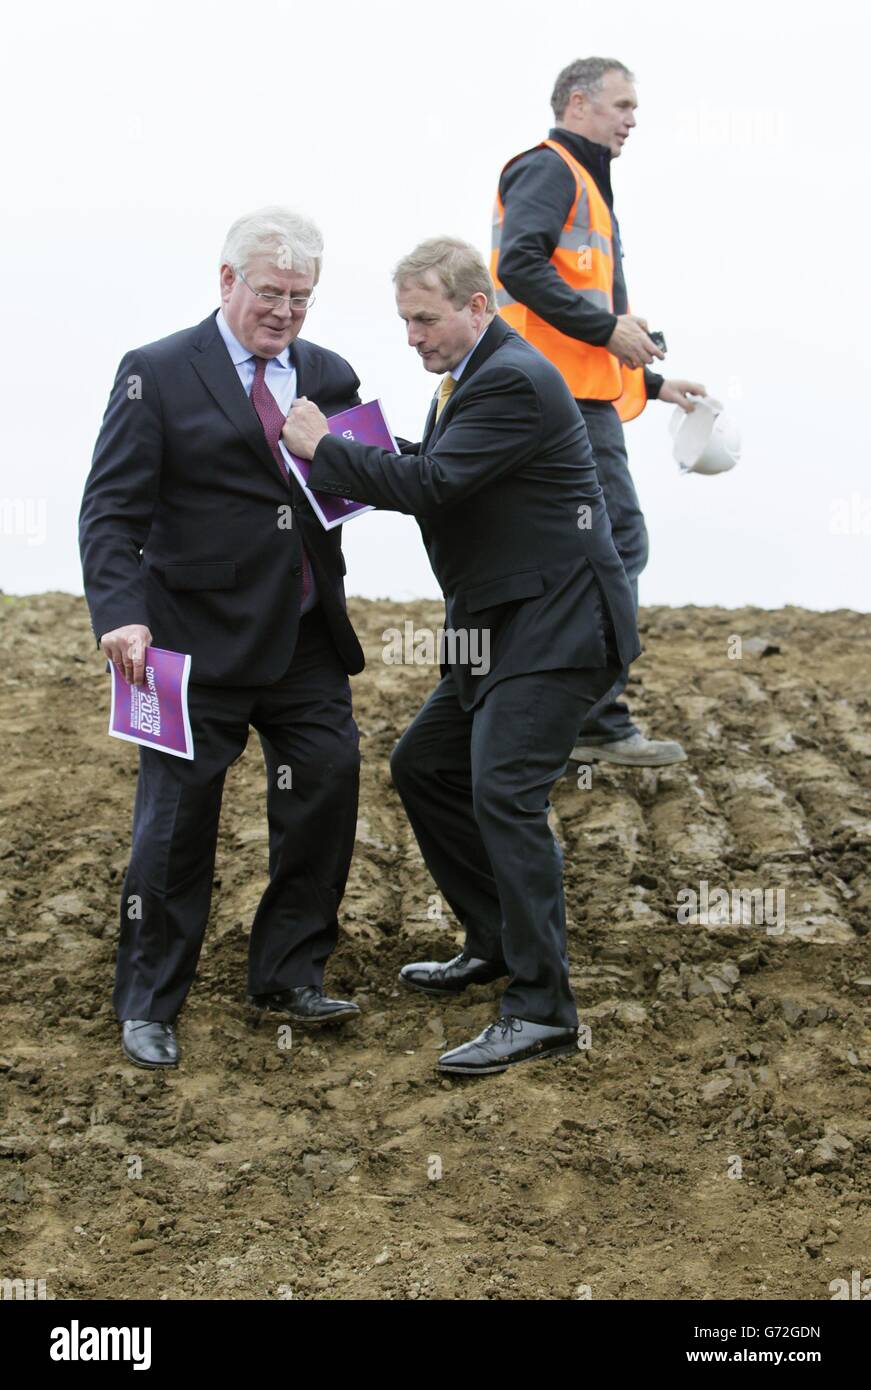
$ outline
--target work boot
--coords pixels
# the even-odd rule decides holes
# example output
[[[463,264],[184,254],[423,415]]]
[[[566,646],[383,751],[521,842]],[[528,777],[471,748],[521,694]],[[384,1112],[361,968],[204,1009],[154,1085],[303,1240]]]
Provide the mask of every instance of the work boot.
[[[582,739],[574,748],[570,756],[572,761],[588,764],[597,761],[632,767],[659,767],[680,763],[687,760],[687,753],[676,740],[649,740],[638,731],[626,737],[605,742],[586,742]]]

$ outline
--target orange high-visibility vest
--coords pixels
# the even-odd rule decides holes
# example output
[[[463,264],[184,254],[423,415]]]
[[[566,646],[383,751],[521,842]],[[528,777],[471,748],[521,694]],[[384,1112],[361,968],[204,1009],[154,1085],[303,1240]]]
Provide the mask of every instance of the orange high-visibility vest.
[[[524,305],[514,300],[501,284],[498,272],[504,209],[498,190],[493,221],[491,272],[496,288],[498,310],[506,322],[543,353],[561,372],[574,398],[612,401],[622,421],[629,421],[641,413],[647,401],[642,369],[627,369],[603,346],[596,346],[562,333]],[[613,313],[613,289],[614,267],[610,211],[591,174],[558,142],[548,139],[535,148],[549,147],[563,159],[575,178],[576,194],[550,262],[561,277],[589,303]]]

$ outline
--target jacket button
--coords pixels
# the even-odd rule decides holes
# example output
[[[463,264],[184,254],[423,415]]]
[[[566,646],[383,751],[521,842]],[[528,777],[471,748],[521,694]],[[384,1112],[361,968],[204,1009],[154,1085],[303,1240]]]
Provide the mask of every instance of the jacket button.
[[[291,572],[293,576],[298,576],[302,574],[302,566],[293,566]]]

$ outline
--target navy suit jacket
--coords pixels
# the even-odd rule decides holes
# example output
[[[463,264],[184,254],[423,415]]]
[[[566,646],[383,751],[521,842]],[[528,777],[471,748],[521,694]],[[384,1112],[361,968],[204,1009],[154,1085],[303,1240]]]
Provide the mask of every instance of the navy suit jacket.
[[[82,502],[79,531],[85,590],[96,638],[119,626],[140,622],[150,627],[155,645],[192,654],[191,681],[206,684],[255,685],[274,683],[287,671],[296,645],[302,585],[301,538],[317,580],[319,601],[343,665],[350,674],[363,669],[364,657],[346,613],[340,528],[327,532],[321,527],[297,483],[278,467],[212,315],[198,325],[130,352],[122,359],[102,424]],[[331,351],[297,338],[292,347],[299,395],[307,395],[329,416],[359,403],[358,380],[349,363]]]
[[[498,317],[482,337],[437,422],[433,404],[422,443],[397,454],[333,436],[322,438],[315,452],[310,479],[311,487],[416,516],[434,572],[446,598],[446,626],[454,631],[487,630],[490,644],[490,670],[475,674],[483,642],[469,640],[470,661],[449,664],[462,707],[469,710],[501,678],[543,670],[629,664],[640,652],[632,593],[614,542],[584,421],[558,370]]]

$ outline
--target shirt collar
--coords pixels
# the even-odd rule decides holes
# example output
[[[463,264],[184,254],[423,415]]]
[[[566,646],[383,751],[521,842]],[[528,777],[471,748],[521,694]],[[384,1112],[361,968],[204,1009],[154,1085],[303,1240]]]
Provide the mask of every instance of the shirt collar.
[[[230,328],[221,308],[216,314],[216,325],[230,355],[233,364],[237,366],[252,359],[256,356],[239,341]],[[290,356],[290,344],[281,353],[267,360],[273,361],[285,368],[291,367]]]
[[[451,370],[450,375],[454,377],[455,382],[459,380],[471,357],[479,345],[491,325],[488,323],[474,343],[472,347],[462,360]]]

